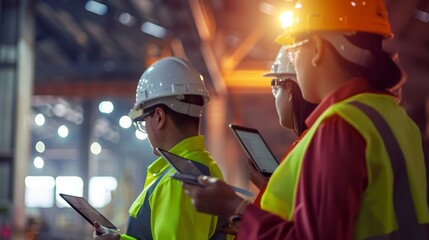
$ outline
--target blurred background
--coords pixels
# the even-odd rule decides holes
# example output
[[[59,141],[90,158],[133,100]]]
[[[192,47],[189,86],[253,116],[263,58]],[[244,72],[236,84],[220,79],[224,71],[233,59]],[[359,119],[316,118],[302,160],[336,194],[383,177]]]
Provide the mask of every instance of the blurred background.
[[[83,196],[121,229],[125,229],[129,206],[142,189],[146,175],[146,167],[155,159],[145,135],[136,131],[127,115],[134,103],[136,83],[148,65],[161,58],[173,55],[188,59],[204,76],[211,98],[203,119],[201,129],[205,136],[208,149],[213,155],[230,183],[255,191],[248,181],[245,169],[245,156],[227,126],[231,123],[248,126],[259,130],[279,160],[296,138],[294,132],[280,128],[270,87],[270,79],[262,78],[262,74],[269,71],[279,47],[273,40],[282,31],[279,16],[286,1],[261,0],[0,0],[0,239],[92,239],[92,227],[58,197],[58,192]],[[420,127],[425,137],[429,136],[428,120],[429,110],[429,0],[385,0],[395,37],[384,46],[389,52],[398,53],[399,63],[407,74],[407,82],[403,90],[402,104]]]

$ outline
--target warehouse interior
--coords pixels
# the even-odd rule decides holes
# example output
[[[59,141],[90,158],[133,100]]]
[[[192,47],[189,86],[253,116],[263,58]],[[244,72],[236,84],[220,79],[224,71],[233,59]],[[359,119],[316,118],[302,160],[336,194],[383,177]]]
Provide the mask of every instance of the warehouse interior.
[[[0,119],[0,222],[0,239],[6,239],[14,234],[25,239],[63,239],[68,233],[71,239],[92,239],[92,228],[59,198],[57,193],[66,191],[84,196],[119,227],[125,228],[129,207],[144,184],[146,168],[155,157],[145,136],[138,135],[126,115],[134,104],[136,84],[146,68],[159,59],[168,56],[177,56],[188,60],[201,72],[209,91],[211,100],[205,111],[201,128],[210,151],[218,162],[228,181],[235,185],[254,190],[248,180],[245,165],[246,156],[228,128],[228,124],[233,123],[259,129],[278,160],[296,138],[294,132],[280,127],[268,78],[261,75],[269,71],[280,47],[274,40],[282,31],[278,18],[287,0],[165,0],[1,0],[0,6],[0,109],[4,113]],[[429,139],[429,2],[425,0],[385,0],[394,37],[386,42],[385,49],[395,55],[407,78],[402,94],[401,103],[419,126],[424,136]]]

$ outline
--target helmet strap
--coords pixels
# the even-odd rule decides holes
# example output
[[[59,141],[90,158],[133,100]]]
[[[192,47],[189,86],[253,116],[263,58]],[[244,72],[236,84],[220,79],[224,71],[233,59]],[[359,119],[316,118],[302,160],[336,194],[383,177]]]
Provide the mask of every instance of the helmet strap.
[[[357,46],[351,43],[346,37],[355,34],[354,32],[329,33],[324,32],[319,34],[322,38],[330,43],[336,50],[338,54],[348,61],[361,66],[365,67],[369,67],[374,61],[374,57],[372,53],[368,50]]]

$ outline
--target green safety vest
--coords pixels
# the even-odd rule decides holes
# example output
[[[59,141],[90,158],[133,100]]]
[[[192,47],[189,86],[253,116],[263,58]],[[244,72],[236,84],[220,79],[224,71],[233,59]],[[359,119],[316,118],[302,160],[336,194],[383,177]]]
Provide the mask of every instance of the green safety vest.
[[[126,234],[121,234],[121,239],[131,240],[138,239],[146,239],[144,240],[157,239],[162,240],[167,239],[172,240],[193,239],[197,240],[208,239],[225,239],[230,237],[225,234],[220,232],[219,229],[226,224],[226,220],[220,219],[216,216],[203,213],[197,212],[190,199],[183,190],[181,182],[170,177],[175,171],[164,159],[160,157],[153,162],[148,168],[146,180],[143,191],[131,206],[129,211],[130,215]],[[171,149],[169,151],[182,157],[194,160],[193,162],[204,174],[223,179],[222,173],[217,165],[205,148],[203,136],[195,136],[183,140]]]
[[[387,237],[396,237],[408,239],[426,239],[426,225],[429,221],[429,213],[426,198],[426,168],[423,154],[420,131],[416,125],[409,117],[403,108],[399,106],[394,97],[388,95],[364,93],[356,95],[334,104],[323,112],[301,140],[272,175],[261,201],[261,207],[289,221],[293,221],[293,213],[295,209],[296,193],[301,171],[301,167],[305,152],[320,124],[326,119],[334,115],[338,115],[356,129],[366,141],[366,161],[368,181],[355,224],[354,239],[391,239]]]

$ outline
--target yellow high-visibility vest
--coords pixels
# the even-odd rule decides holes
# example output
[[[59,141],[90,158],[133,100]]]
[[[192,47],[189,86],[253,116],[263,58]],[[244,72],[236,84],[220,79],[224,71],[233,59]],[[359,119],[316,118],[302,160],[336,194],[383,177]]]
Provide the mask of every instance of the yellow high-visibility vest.
[[[429,223],[429,213],[427,203],[427,197],[426,168],[423,154],[421,134],[417,126],[409,117],[403,108],[399,106],[394,97],[388,95],[364,93],[356,95],[334,104],[323,112],[301,140],[276,170],[271,177],[261,201],[261,207],[289,221],[293,221],[297,188],[300,177],[302,163],[305,152],[320,124],[326,119],[333,115],[338,115],[356,129],[366,141],[366,163],[368,178],[368,184],[365,190],[358,215],[355,224],[354,239],[365,239],[371,237],[371,239],[383,239],[387,236],[410,236],[414,234],[416,240],[426,234],[423,224]]]
[[[223,233],[218,229],[227,223],[216,216],[203,213],[197,211],[191,202],[190,198],[185,193],[181,182],[170,177],[175,171],[164,159],[160,157],[153,162],[148,168],[146,180],[143,191],[131,206],[129,211],[130,215],[128,225],[127,233],[121,235],[121,239],[131,240],[132,239],[148,239],[160,240],[167,239],[176,240],[187,239],[191,240],[210,239],[228,239],[232,237]],[[187,138],[183,140],[171,149],[169,151],[180,156],[193,160],[193,162],[204,174],[223,179],[221,171],[216,163],[205,148],[204,137],[200,135]]]

